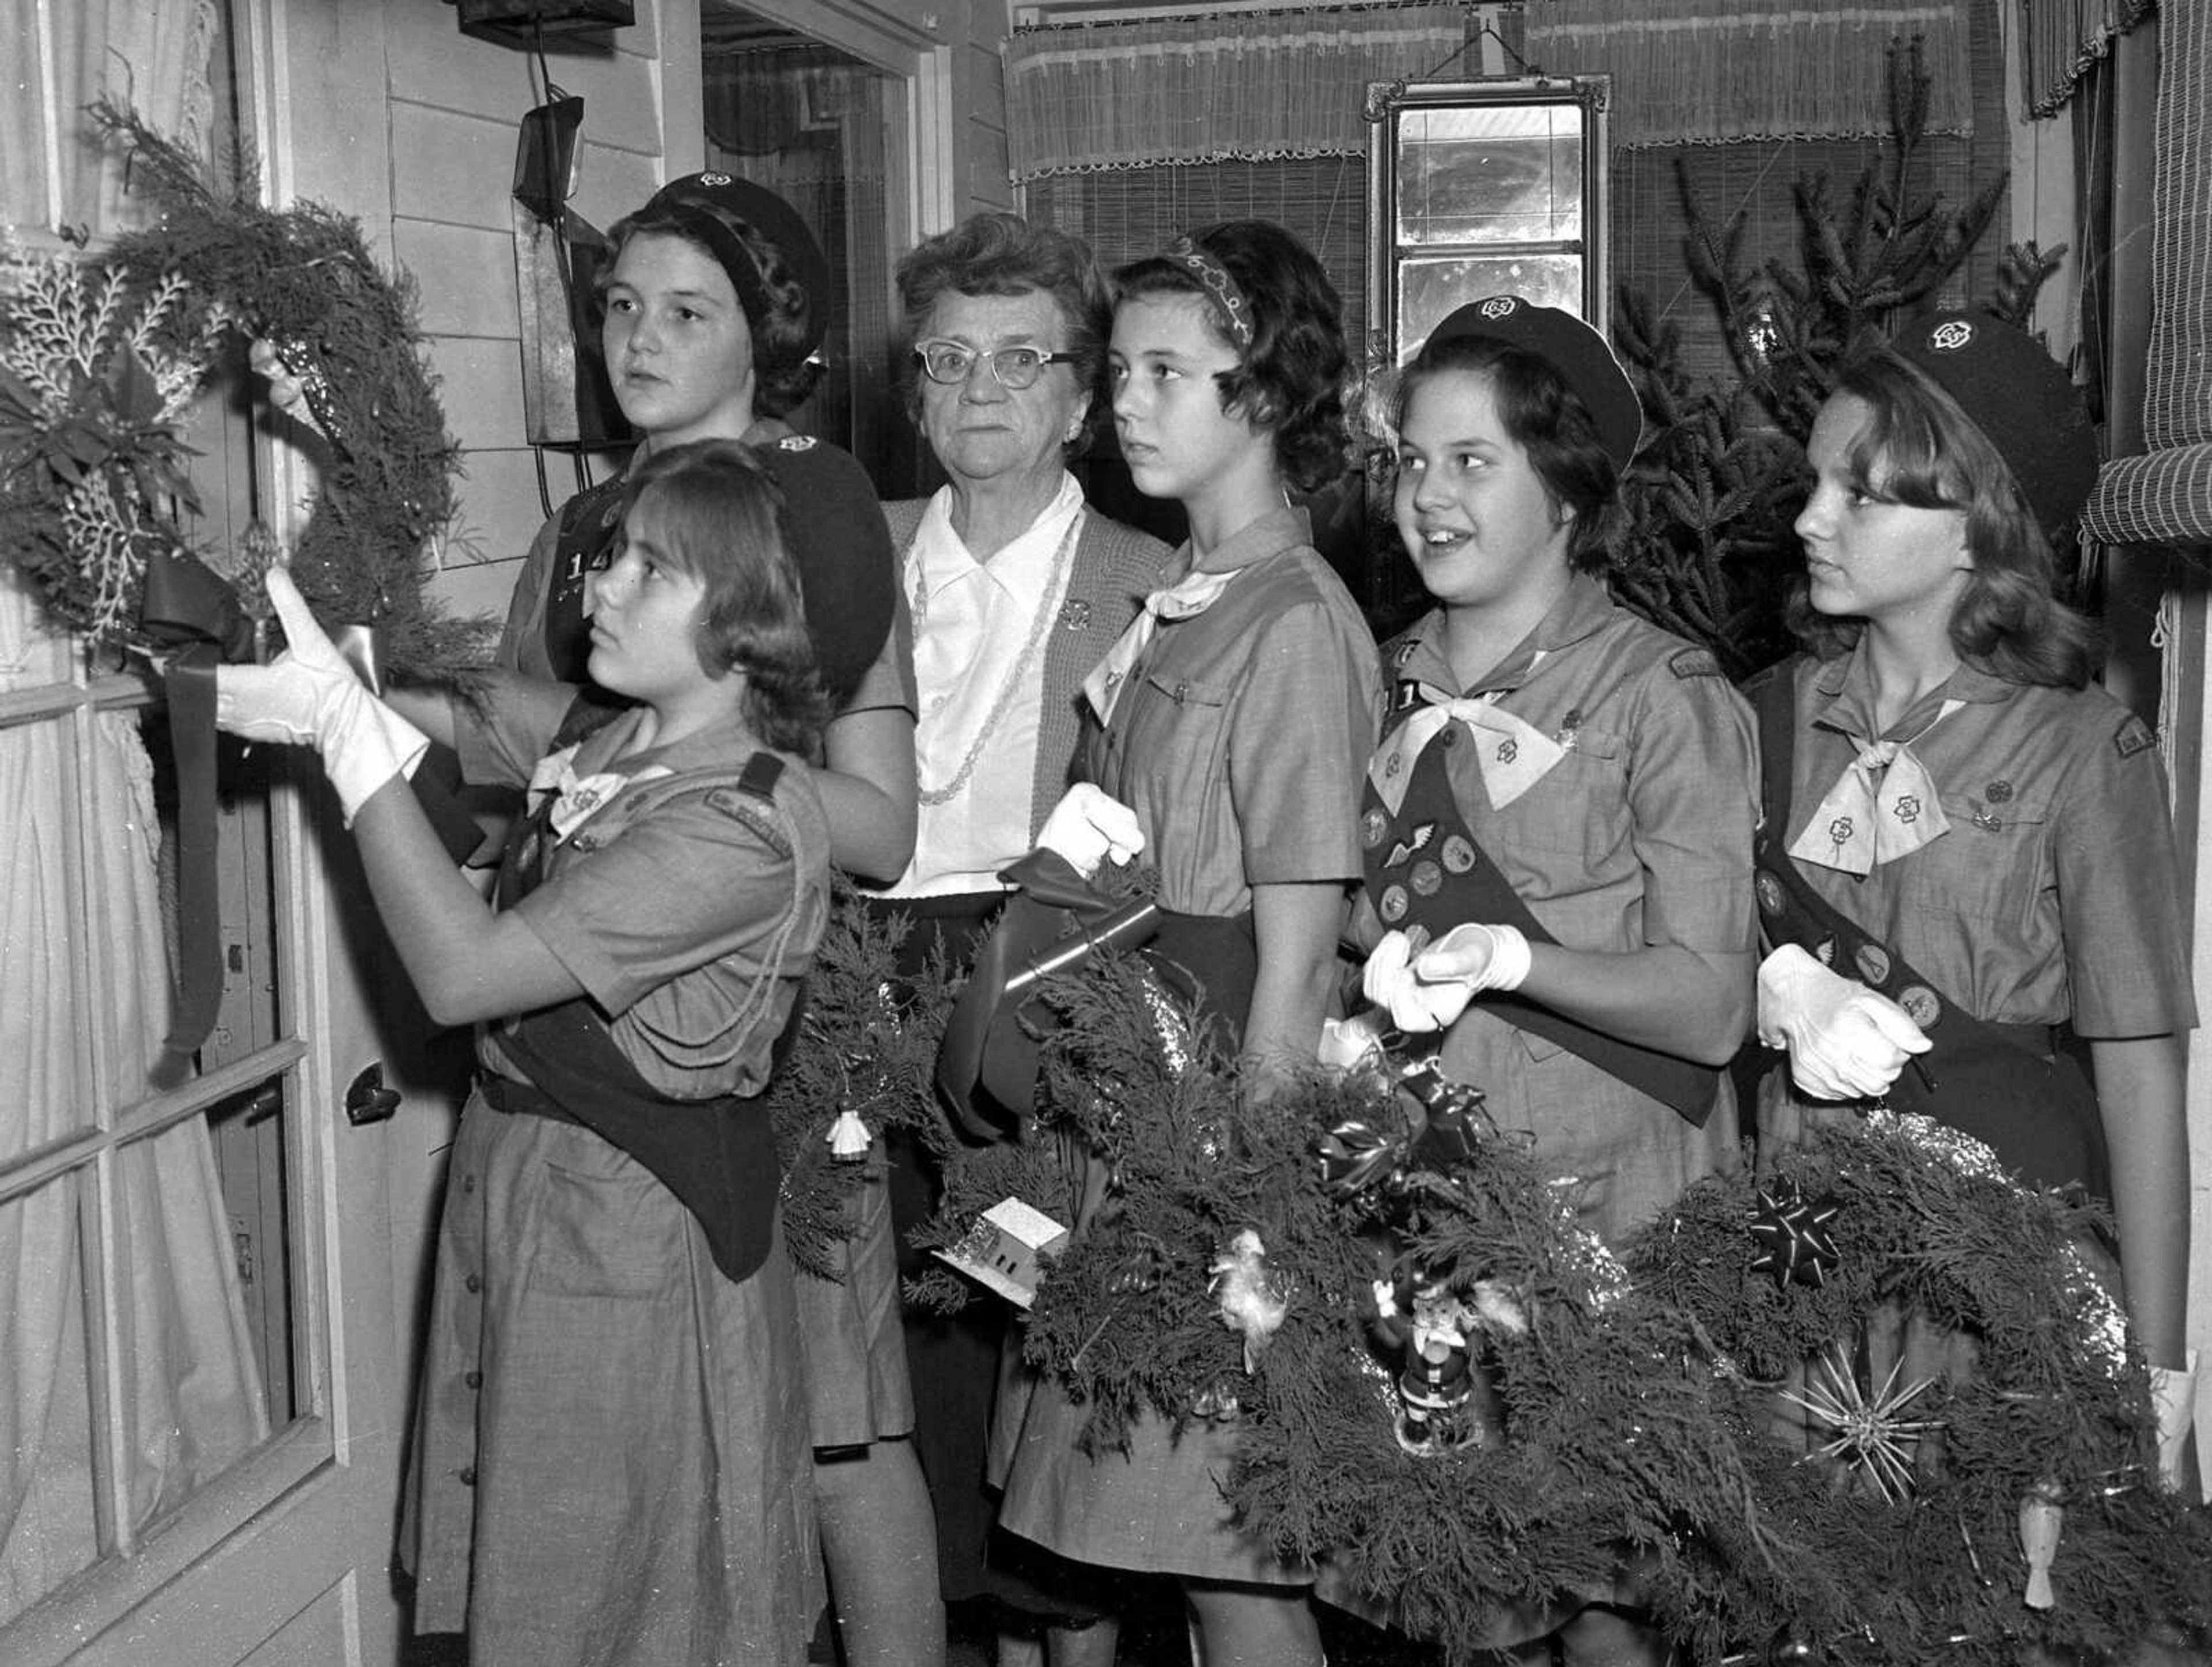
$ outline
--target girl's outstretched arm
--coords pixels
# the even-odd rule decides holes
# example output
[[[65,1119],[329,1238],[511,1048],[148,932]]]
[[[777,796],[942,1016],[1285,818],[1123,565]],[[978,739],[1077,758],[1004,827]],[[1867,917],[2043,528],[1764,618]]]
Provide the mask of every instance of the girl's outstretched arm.
[[[831,861],[858,878],[884,884],[898,879],[912,858],[916,834],[917,794],[913,716],[901,706],[848,711],[831,721],[824,733],[825,766],[812,772],[831,830]]]

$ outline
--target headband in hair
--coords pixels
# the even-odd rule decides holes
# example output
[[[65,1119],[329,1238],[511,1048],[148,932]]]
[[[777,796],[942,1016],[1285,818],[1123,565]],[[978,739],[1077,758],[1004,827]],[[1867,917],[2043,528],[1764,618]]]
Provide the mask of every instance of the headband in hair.
[[[722,216],[735,217],[774,246],[805,295],[806,306],[799,342],[790,349],[789,364],[797,366],[814,351],[824,334],[830,308],[830,270],[821,247],[804,220],[783,198],[751,182],[724,173],[699,173],[672,180],[655,193],[641,212],[664,216],[708,252],[730,277],[750,324],[758,326],[773,310],[763,275],[751,251]]]
[[[1187,235],[1177,237],[1165,257],[1184,266],[1200,281],[1203,294],[1224,324],[1227,333],[1240,350],[1249,349],[1255,338],[1249,304],[1233,277],[1217,258]]]

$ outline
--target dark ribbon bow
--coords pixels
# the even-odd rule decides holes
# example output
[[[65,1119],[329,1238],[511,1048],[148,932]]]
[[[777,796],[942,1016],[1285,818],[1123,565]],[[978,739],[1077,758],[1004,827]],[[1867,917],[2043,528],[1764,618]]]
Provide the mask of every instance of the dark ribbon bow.
[[[1319,1138],[1316,1148],[1323,1186],[1340,1197],[1354,1197],[1380,1185],[1397,1186],[1413,1171],[1444,1174],[1471,1161],[1476,1152],[1479,1122],[1486,1122],[1481,1092],[1444,1077],[1431,1057],[1401,1068],[1395,1086],[1413,1103],[1401,1128],[1388,1131],[1361,1117],[1344,1120]]]

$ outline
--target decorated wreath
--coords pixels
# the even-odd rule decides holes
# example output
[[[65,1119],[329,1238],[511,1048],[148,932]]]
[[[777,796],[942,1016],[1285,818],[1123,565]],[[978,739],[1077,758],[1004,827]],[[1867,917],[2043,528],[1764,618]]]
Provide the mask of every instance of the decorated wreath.
[[[2095,1214],[2011,1180],[1983,1147],[1923,1120],[1882,1116],[1777,1158],[1765,1172],[1702,1181],[1615,1256],[1575,1223],[1572,1197],[1482,1116],[1479,1096],[1417,1065],[1319,1074],[1261,1104],[1133,960],[1057,981],[1044,995],[1057,1015],[1031,1139],[958,1159],[930,1240],[950,1244],[979,1209],[1010,1192],[1080,1230],[1038,1282],[1024,1353],[1091,1408],[1087,1439],[1110,1446],[1137,1413],[1233,1420],[1241,1440],[1228,1491],[1247,1526],[1287,1561],[1315,1567],[1321,1596],[1466,1660],[1542,1634],[1589,1600],[1640,1605],[1697,1661],[1998,1664],[2033,1650],[2105,1657],[2158,1627],[2198,1637],[2212,1621],[2212,1513],[2158,1488],[2145,1369],[2094,1267]],[[963,1299],[948,1275],[915,1293],[947,1306]]]
[[[422,359],[410,284],[377,268],[357,222],[314,203],[275,210],[258,203],[245,169],[213,174],[131,112],[102,103],[90,113],[103,133],[130,148],[131,186],[160,210],[155,222],[94,252],[35,259],[11,248],[0,286],[0,545],[58,623],[104,644],[171,648],[174,639],[141,623],[148,575],[170,558],[192,557],[229,581],[248,617],[266,618],[258,582],[279,545],[258,526],[237,550],[195,550],[178,523],[177,510],[196,510],[179,429],[189,407],[238,346],[265,341],[300,386],[313,426],[320,431],[319,479],[307,520],[287,557],[303,592],[325,624],[374,628],[386,666],[433,673],[482,658],[489,623],[452,618],[423,590],[453,514],[459,458]]]

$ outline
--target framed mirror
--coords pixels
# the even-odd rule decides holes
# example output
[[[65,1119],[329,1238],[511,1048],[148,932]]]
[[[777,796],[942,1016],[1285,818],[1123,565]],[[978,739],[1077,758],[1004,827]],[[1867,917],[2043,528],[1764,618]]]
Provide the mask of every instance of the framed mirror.
[[[1608,313],[1606,200],[1609,76],[1370,83],[1365,112],[1370,126],[1369,183],[1369,325],[1375,345],[1398,364],[1455,306],[1474,297],[1504,291],[1571,310],[1604,331]]]

